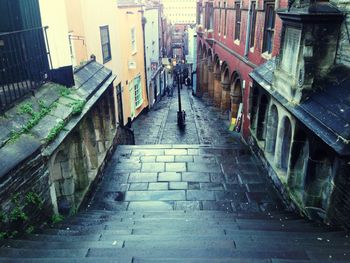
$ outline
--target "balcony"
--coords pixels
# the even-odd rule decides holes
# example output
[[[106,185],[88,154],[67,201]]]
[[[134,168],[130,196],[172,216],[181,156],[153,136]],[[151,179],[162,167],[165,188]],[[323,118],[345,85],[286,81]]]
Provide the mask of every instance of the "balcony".
[[[3,112],[12,106],[17,101],[25,97],[28,93],[32,93],[39,87],[45,83],[48,79],[51,66],[51,61],[46,32],[47,27],[38,27],[24,30],[0,33],[0,112]]]

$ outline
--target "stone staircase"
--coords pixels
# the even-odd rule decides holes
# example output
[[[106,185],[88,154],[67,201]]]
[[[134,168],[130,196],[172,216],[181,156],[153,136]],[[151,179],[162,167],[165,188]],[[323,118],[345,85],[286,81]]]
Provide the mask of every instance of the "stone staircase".
[[[89,205],[77,214],[50,228],[44,229],[17,239],[6,240],[0,249],[0,262],[176,262],[207,262],[272,263],[307,262],[311,263],[328,262],[350,262],[350,243],[348,237],[344,232],[312,222],[284,209],[260,166],[243,146],[238,145],[230,147],[207,147],[199,145],[155,145],[153,146],[120,146],[114,155]]]

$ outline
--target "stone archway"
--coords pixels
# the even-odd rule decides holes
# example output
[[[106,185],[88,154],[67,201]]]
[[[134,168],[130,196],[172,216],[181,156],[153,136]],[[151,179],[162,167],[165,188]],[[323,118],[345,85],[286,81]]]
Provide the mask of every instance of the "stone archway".
[[[266,140],[265,150],[272,155],[274,155],[275,154],[277,137],[278,125],[278,110],[276,106],[277,105],[272,105],[269,112],[268,117],[267,129]]]
[[[302,201],[305,187],[305,181],[308,167],[309,155],[309,150],[310,148],[309,141],[305,132],[300,127],[296,127],[294,136],[292,144],[290,162],[288,178],[288,185],[292,191],[292,194],[300,201]]]
[[[214,104],[216,107],[220,107],[221,103],[222,92],[220,91],[222,90],[221,83],[221,75],[220,60],[218,56],[215,56],[214,65]]]
[[[221,103],[220,107],[222,112],[226,112],[229,113],[230,109],[230,71],[228,66],[226,62],[223,62],[221,72],[221,82],[222,92]]]
[[[202,95],[203,95],[208,92],[208,63],[207,54],[207,50],[204,44],[203,49],[203,56],[201,64],[202,66]]]
[[[208,57],[207,61],[208,65],[208,94],[209,98],[214,98],[214,67],[213,58],[213,54],[211,49],[208,49]]]
[[[257,118],[257,123],[256,136],[258,140],[265,140],[266,132],[266,125],[267,113],[267,109],[269,101],[267,96],[264,94],[262,94],[260,98],[259,105],[258,113]]]
[[[230,92],[231,90],[230,97],[230,119],[235,118],[233,119],[237,119],[239,113],[239,109],[240,105],[242,102],[242,88],[240,75],[236,72],[235,71],[232,75],[231,79],[231,83]]]
[[[328,207],[332,192],[334,187],[333,178],[333,160],[328,156],[332,155],[327,151],[323,149],[317,149],[314,153],[310,155],[308,170],[307,177],[306,175],[304,203],[306,207],[314,207],[319,208],[326,211]]]
[[[289,163],[290,152],[292,135],[292,128],[291,123],[288,117],[284,117],[281,128],[280,134],[281,140],[282,138],[281,145],[280,165],[280,167],[283,171],[287,172]]]
[[[60,214],[67,215],[71,212],[74,207],[75,201],[74,197],[75,187],[74,180],[72,172],[72,166],[69,159],[69,154],[66,149],[62,149],[55,155],[52,164],[50,171],[50,176],[52,183],[54,187],[57,204],[57,209]],[[52,200],[54,204],[56,200]]]

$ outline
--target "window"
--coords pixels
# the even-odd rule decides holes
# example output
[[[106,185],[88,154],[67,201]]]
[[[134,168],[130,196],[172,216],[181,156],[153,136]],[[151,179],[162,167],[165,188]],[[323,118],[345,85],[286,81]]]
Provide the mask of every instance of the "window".
[[[133,86],[134,84],[135,100],[135,107],[137,108],[141,106],[143,102],[142,94],[141,79],[139,75],[134,81]]]
[[[137,52],[136,39],[136,30],[134,26],[131,30],[131,41],[132,53],[136,53]]]
[[[225,1],[224,4],[224,26],[223,30],[224,32],[224,36],[228,35],[227,34],[227,26],[226,24],[227,20],[227,11],[226,6],[227,8],[226,3]]]
[[[218,31],[219,35],[221,32],[221,21],[222,23],[221,18],[221,4],[219,1],[219,16],[218,27]]]
[[[241,21],[241,17],[240,2],[235,2],[236,15],[235,28],[235,34],[234,39],[236,40],[240,40],[240,33]]]
[[[101,45],[102,49],[103,63],[105,63],[111,60],[111,50],[110,45],[109,30],[108,26],[102,26],[100,27]]]
[[[275,17],[274,2],[267,2],[265,5],[265,24],[264,31],[263,48],[263,52],[271,53],[272,52],[273,42],[274,31]]]
[[[251,5],[251,23],[250,40],[250,47],[254,47],[255,43],[255,35],[256,19],[256,13],[257,15],[256,6],[256,2],[252,2]]]

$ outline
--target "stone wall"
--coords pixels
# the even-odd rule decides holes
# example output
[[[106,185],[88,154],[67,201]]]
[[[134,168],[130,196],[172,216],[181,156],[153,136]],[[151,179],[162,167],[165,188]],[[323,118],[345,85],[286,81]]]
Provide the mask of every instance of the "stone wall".
[[[337,56],[336,62],[350,67],[350,1],[346,0],[331,0],[330,2],[344,12],[345,16],[344,20],[341,27],[341,32],[339,40]]]
[[[133,133],[129,129],[117,127],[114,112],[113,86],[111,84],[106,90],[92,105],[88,105],[81,115],[74,118],[65,125],[65,129],[50,145],[43,145],[29,135],[24,135],[6,148],[7,152],[0,152],[1,160],[18,158],[18,162],[16,166],[0,177],[0,237],[15,235],[16,231],[21,233],[32,231],[35,226],[51,222],[51,216],[56,213],[67,215],[76,212],[83,200],[91,185],[103,168],[116,143],[121,144],[133,143]],[[27,159],[20,159],[19,153],[26,151]],[[26,150],[27,145],[32,146]]]
[[[350,185],[348,173],[350,166],[349,158],[340,156],[303,125],[276,100],[269,95],[262,88],[254,87],[259,90],[254,92],[257,97],[251,106],[257,112],[252,115],[251,132],[248,143],[253,151],[262,161],[275,185],[284,198],[288,206],[313,219],[332,225],[339,225],[350,230],[350,194],[348,190]],[[267,103],[261,102],[266,98]]]

